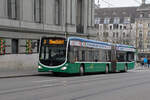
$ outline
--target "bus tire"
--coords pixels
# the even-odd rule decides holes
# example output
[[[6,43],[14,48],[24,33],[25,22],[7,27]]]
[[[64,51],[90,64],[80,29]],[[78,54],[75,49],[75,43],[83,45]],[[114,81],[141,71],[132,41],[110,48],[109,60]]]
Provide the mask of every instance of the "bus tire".
[[[80,67],[80,73],[79,71],[80,76],[83,76],[84,74],[84,68],[82,64]]]
[[[105,74],[108,74],[109,72],[109,67],[110,66],[106,65],[105,72]]]

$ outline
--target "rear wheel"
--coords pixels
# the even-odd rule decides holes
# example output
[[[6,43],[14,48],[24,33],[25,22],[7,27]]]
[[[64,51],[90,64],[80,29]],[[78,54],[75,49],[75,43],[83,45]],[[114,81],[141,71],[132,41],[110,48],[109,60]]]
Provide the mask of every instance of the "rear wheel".
[[[84,74],[84,68],[82,64],[80,67],[80,76],[83,76]]]

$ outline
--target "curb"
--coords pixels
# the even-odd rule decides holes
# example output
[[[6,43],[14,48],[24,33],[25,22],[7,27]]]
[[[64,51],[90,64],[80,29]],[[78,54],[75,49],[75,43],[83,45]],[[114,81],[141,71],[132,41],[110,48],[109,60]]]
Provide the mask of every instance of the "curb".
[[[49,75],[51,73],[47,72],[41,73],[42,72],[38,73],[39,72],[35,73],[28,73],[20,74],[22,73],[18,74],[6,74],[8,73],[4,74],[0,74],[0,79],[9,78],[14,78],[25,77],[38,76],[45,75]]]
[[[4,76],[0,76],[0,79],[9,78],[13,78],[24,77],[37,76],[41,74],[26,74],[24,75],[12,75]]]

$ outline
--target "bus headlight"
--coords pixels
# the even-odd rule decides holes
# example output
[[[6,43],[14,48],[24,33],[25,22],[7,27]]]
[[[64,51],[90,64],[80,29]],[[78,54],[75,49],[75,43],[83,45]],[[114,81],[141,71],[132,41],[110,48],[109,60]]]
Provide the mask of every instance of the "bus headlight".
[[[62,70],[66,70],[68,68],[65,66],[60,69]]]
[[[42,69],[42,67],[40,66],[37,67],[40,69]]]

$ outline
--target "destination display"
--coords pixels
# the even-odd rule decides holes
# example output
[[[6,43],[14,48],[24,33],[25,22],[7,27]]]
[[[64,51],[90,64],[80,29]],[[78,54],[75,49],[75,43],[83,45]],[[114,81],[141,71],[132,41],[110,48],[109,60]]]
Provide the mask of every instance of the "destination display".
[[[48,45],[53,44],[57,45],[64,44],[64,40],[56,39],[57,40],[49,39],[44,39],[43,44],[50,44]]]

